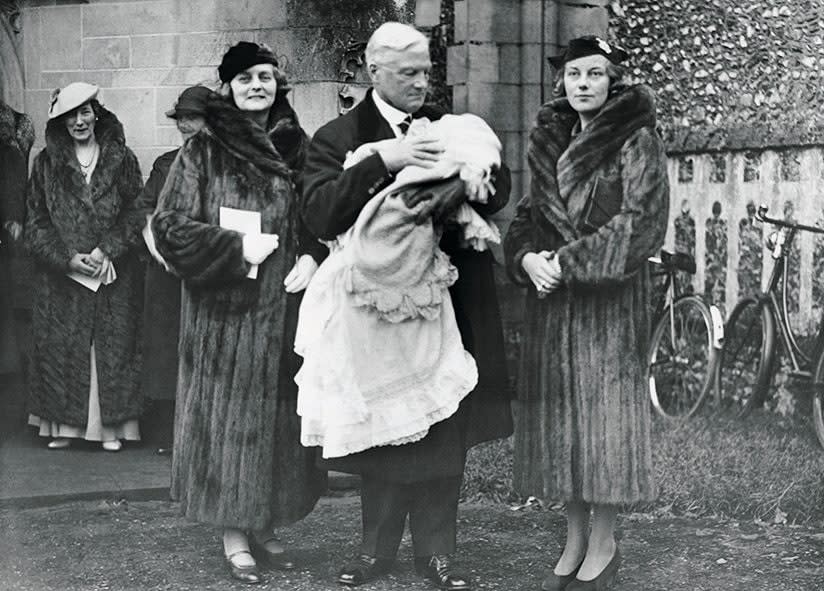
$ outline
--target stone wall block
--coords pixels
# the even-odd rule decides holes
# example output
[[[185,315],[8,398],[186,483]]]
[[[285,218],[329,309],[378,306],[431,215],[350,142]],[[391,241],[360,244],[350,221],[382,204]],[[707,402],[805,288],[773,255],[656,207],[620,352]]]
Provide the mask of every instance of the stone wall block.
[[[122,35],[174,33],[178,26],[173,16],[173,2],[169,0],[108,4],[95,4],[83,8],[82,28],[84,37],[100,37]],[[191,2],[199,6],[202,2]]]
[[[446,85],[464,84],[468,78],[468,50],[469,46],[464,44],[447,47],[447,64]]]
[[[507,43],[499,45],[499,81],[503,83],[516,84],[521,81],[521,74],[523,55],[522,44]]]
[[[306,132],[311,135],[321,126],[338,116],[339,103],[338,96],[341,84],[334,82],[312,82],[295,84],[290,97],[292,104],[295,109]]]
[[[520,89],[519,85],[484,83],[469,83],[468,88],[468,111],[481,117],[498,133],[509,131],[521,131],[520,104]]]
[[[175,36],[171,35],[148,35],[146,36],[135,36],[131,38],[131,63],[133,68],[144,68],[173,66],[177,64],[177,45]]]
[[[109,70],[88,71],[84,70],[65,70],[56,72],[45,72],[40,75],[40,87],[44,89],[52,89],[61,88],[72,82],[82,81],[100,86],[102,88],[111,87],[113,79],[113,71]]]
[[[131,50],[129,37],[117,37],[103,38],[98,38],[84,39],[82,43],[83,53],[83,68],[92,70],[107,69],[121,69],[130,67],[130,58]]]
[[[541,98],[541,89],[539,84],[524,84],[521,88],[521,114],[520,129],[524,131],[524,142],[528,136],[528,133],[535,124],[537,115],[542,103]],[[545,94],[544,101],[549,100],[549,94]]]
[[[453,86],[453,102],[452,107],[454,113],[459,114],[467,112],[469,107],[469,87],[465,84],[460,84]]]
[[[27,89],[24,94],[25,107],[24,112],[31,117],[35,131],[35,145],[32,150],[32,155],[36,154],[39,148],[42,148],[44,144],[44,135],[46,124],[48,120],[48,112],[51,90],[31,90]]]
[[[453,34],[455,43],[462,43],[468,40],[469,28],[468,8],[469,0],[454,0],[454,30]]]
[[[287,8],[285,0],[233,0],[229,2],[222,0],[216,0],[216,9],[215,13],[217,20],[215,24],[222,30],[267,29],[287,27]]]
[[[521,38],[521,25],[520,2],[516,0],[468,0],[468,27],[467,40],[472,41],[488,42],[492,41],[507,42],[519,42]]]
[[[503,144],[503,152],[502,157],[504,161],[509,167],[511,171],[519,171],[525,169],[524,165],[523,154],[525,150],[523,135],[520,131],[512,131],[498,134]]]
[[[153,111],[155,103],[155,93],[153,88],[105,88],[102,93],[102,98],[108,109],[115,113],[123,124],[126,137],[126,144],[131,148],[144,147],[154,145],[155,139],[154,127],[151,123],[150,115]],[[141,166],[142,171],[145,176],[149,172]]]
[[[605,8],[597,7],[586,7],[571,5],[567,3],[559,5],[558,13],[558,42],[565,46],[570,39],[585,35],[595,35],[606,36],[608,25],[608,13]]]
[[[133,88],[175,86],[175,87],[202,84],[212,87],[216,86],[217,76],[216,67],[189,67],[130,69],[112,71],[112,86],[122,88]]]
[[[163,146],[143,146],[133,145],[129,142],[128,129],[127,132],[127,145],[135,154],[139,163],[141,173],[145,182],[151,172],[155,160],[162,154],[172,148]]]
[[[25,83],[27,88],[39,88],[39,74],[41,70],[41,18],[39,9],[24,9],[22,13],[24,74],[25,78]]]
[[[57,6],[40,9],[41,22],[40,41],[39,45],[40,63],[42,70],[57,70],[76,69],[81,67],[81,6]]]
[[[430,28],[440,25],[441,0],[416,0],[415,5],[415,26],[425,28]]]

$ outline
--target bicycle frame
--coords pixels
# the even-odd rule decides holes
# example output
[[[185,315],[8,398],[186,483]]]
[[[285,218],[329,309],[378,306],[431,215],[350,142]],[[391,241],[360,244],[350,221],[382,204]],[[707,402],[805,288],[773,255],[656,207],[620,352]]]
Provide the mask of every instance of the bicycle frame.
[[[789,268],[787,264],[788,249],[799,230],[810,231],[817,233],[824,233],[821,228],[799,224],[794,224],[766,217],[766,209],[763,205],[758,211],[757,219],[778,227],[777,239],[771,255],[776,261],[765,289],[759,294],[758,299],[762,304],[767,306],[778,326],[784,348],[790,358],[793,373],[800,377],[811,377],[813,368],[809,367],[820,351],[824,350],[824,322],[821,323],[814,347],[812,357],[805,354],[799,344],[790,322],[788,300],[788,278]],[[781,297],[778,297],[779,289]]]

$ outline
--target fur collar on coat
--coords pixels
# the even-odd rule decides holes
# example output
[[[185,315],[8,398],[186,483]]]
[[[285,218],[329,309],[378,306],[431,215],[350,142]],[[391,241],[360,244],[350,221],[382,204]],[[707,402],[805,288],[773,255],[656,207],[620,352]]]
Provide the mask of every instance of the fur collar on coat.
[[[26,161],[27,159],[35,138],[35,131],[30,117],[14,110],[4,102],[0,101],[0,144],[14,146],[22,152]]]
[[[567,242],[578,239],[579,233],[567,210],[567,200],[575,187],[585,180],[608,158],[613,156],[633,133],[644,127],[656,128],[654,93],[649,87],[643,85],[629,86],[611,97],[583,131],[573,136],[573,131],[578,121],[578,115],[570,106],[566,97],[547,102],[538,113],[537,122],[530,135],[528,150],[528,159],[532,174],[530,193],[531,200],[539,215],[558,231]]]
[[[265,131],[249,117],[233,105],[231,101],[214,94],[208,101],[206,118],[208,129],[226,149],[240,158],[249,162],[263,173],[280,175],[291,180],[299,187],[301,173],[305,157],[307,139],[305,133],[299,124],[297,116],[285,97],[279,97],[270,112],[269,121]]]
[[[92,178],[90,199],[92,204],[105,196],[112,185],[117,182],[122,170],[121,166],[128,153],[123,127],[115,114],[101,106],[95,123],[95,136],[100,150],[97,163]],[[86,182],[75,154],[74,144],[65,126],[64,117],[48,121],[46,128],[46,147],[44,151],[51,165],[64,181],[69,192],[79,196],[85,195]]]

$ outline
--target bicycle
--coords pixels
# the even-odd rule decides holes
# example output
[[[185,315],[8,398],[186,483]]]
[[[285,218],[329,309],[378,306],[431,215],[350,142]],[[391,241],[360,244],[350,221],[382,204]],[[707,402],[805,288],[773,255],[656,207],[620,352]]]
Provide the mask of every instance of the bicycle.
[[[788,270],[787,259],[790,246],[797,232],[802,231],[824,234],[824,228],[767,217],[768,206],[760,205],[755,219],[778,228],[765,241],[775,264],[766,287],[759,295],[741,298],[732,310],[725,327],[725,340],[718,371],[718,389],[722,396],[722,404],[733,409],[736,415],[744,417],[755,408],[762,406],[776,369],[777,330],[792,367],[789,373],[791,377],[815,381],[814,375],[824,375],[824,362],[818,359],[824,351],[824,323],[815,338],[804,341],[794,331],[789,319],[788,294]],[[820,400],[817,405],[820,426],[815,427],[824,446],[824,424]]]
[[[653,267],[651,273],[653,277],[665,276],[660,298],[656,300],[648,357],[648,374],[650,395],[653,408],[660,416],[673,421],[684,420],[694,415],[701,406],[713,383],[723,336],[723,320],[720,312],[716,306],[707,304],[701,296],[683,292],[678,281],[678,272],[695,273],[696,265],[693,257],[685,253],[672,253],[662,250],[659,257],[649,257]]]

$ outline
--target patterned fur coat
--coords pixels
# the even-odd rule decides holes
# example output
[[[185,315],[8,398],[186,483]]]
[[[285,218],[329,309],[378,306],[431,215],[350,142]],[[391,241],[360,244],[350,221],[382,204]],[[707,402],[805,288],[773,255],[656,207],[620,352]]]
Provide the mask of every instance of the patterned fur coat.
[[[292,351],[300,297],[285,293],[283,282],[298,254],[310,254],[320,263],[327,249],[306,233],[299,219],[297,197],[306,139],[289,104],[284,100],[271,109],[269,134],[231,104],[215,95],[208,105],[207,126],[183,145],[169,172],[152,223],[158,250],[183,283],[175,435],[172,474],[172,497],[180,501],[183,514],[190,519],[227,527],[255,529],[297,521],[311,511],[325,485],[324,474],[314,467],[314,450],[299,445],[300,424],[296,409],[297,387],[293,379],[300,361]],[[221,206],[261,213],[262,232],[279,234],[279,247],[259,266],[256,280],[246,278],[249,268],[243,257],[242,234],[220,227]]]
[[[36,262],[33,319],[33,347],[30,383],[30,411],[42,418],[77,426],[85,426],[88,414],[90,367],[90,342],[95,342],[102,421],[107,425],[138,418],[142,409],[142,396],[139,386],[141,361],[140,350],[144,269],[136,253],[142,246],[142,239],[133,220],[143,215],[135,209],[135,201],[143,185],[136,156],[126,147],[122,125],[113,113],[103,108],[95,128],[100,154],[90,184],[85,183],[73,146],[62,119],[50,121],[46,130],[46,147],[35,158],[28,188],[25,243]],[[72,254],[90,252],[98,246],[112,259],[117,275],[115,282],[94,293],[65,276]]]
[[[584,131],[579,131],[578,116],[562,98],[543,106],[530,136],[528,157],[533,180],[529,193],[520,203],[504,243],[509,273],[516,282],[528,287],[522,355],[519,372],[519,408],[516,430],[515,484],[524,493],[560,499],[615,504],[652,499],[655,495],[651,464],[649,406],[645,370],[650,317],[650,280],[645,261],[663,245],[669,204],[665,149],[655,130],[654,96],[648,87],[634,85],[611,97]],[[557,251],[565,286],[541,300],[520,265],[525,252]],[[623,192],[621,212],[594,233],[582,234],[579,228],[584,207],[596,184]]]

